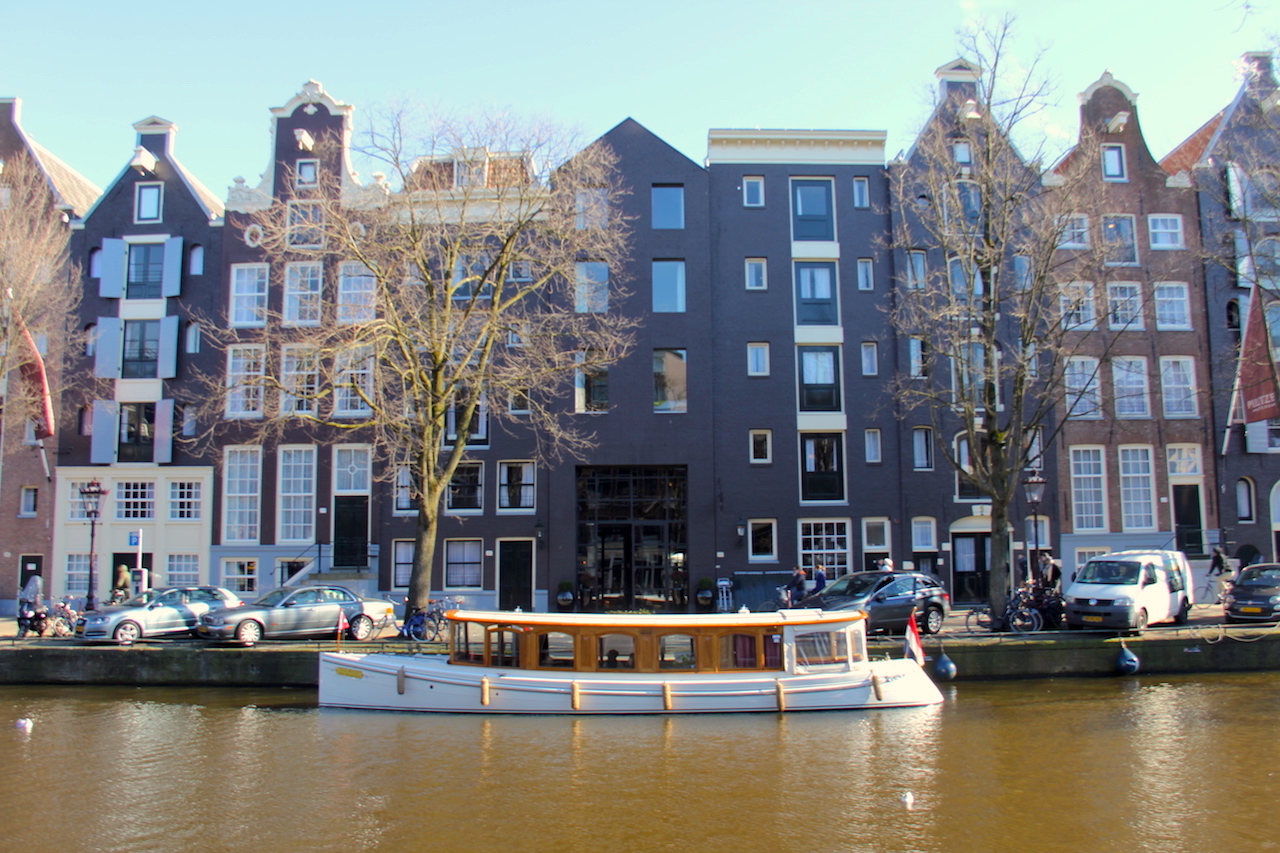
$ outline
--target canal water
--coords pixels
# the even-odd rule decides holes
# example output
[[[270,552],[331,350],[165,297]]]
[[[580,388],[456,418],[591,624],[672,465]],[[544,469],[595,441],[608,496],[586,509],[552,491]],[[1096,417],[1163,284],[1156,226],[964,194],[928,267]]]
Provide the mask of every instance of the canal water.
[[[0,851],[309,851],[768,851],[1185,851],[1280,851],[1275,802],[1280,790],[1280,673],[1190,678],[1071,679],[951,685],[942,707],[896,711],[612,718],[453,716],[319,710],[312,691],[0,686]],[[13,724],[22,717],[33,721],[28,733]]]

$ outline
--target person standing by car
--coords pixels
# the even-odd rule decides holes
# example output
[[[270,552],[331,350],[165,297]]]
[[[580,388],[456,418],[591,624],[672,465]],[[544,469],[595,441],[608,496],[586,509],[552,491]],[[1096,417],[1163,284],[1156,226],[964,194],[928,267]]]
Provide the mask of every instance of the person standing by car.
[[[1213,549],[1210,563],[1208,571],[1208,575],[1213,576],[1219,576],[1227,573],[1227,567],[1225,557],[1222,548],[1216,545]]]
[[[800,600],[805,597],[806,575],[803,568],[798,565],[794,567],[793,574],[789,580],[785,588],[788,596],[788,606],[793,607],[799,604]]]
[[[41,606],[43,580],[41,575],[32,575],[19,593],[19,601],[17,617],[17,638],[23,638],[30,632],[35,631],[35,622]]]
[[[882,560],[882,568],[884,571],[891,572],[895,571],[893,559],[887,557]]]

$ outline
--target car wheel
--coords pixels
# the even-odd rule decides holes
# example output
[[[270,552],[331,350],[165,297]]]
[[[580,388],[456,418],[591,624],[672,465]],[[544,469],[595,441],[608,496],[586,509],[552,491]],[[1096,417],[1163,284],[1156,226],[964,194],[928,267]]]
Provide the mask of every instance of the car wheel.
[[[252,620],[246,620],[238,625],[235,632],[235,638],[239,641],[248,644],[252,644],[262,639],[263,635],[263,628],[261,624]]]
[[[136,623],[131,621],[126,621],[117,626],[112,636],[117,642],[129,644],[136,642],[141,637],[142,633],[140,626]]]
[[[1189,618],[1190,604],[1186,599],[1182,599],[1178,610],[1175,616],[1174,620],[1176,624],[1181,625],[1186,624]]]
[[[936,634],[940,632],[942,628],[944,620],[944,616],[940,607],[932,606],[926,610],[922,628],[926,634]]]
[[[1134,630],[1140,631],[1145,629],[1148,624],[1148,615],[1146,609],[1140,609],[1135,619]]]
[[[371,618],[363,614],[356,617],[351,621],[349,629],[349,636],[352,640],[359,641],[363,641],[369,639],[373,632],[373,622]]]

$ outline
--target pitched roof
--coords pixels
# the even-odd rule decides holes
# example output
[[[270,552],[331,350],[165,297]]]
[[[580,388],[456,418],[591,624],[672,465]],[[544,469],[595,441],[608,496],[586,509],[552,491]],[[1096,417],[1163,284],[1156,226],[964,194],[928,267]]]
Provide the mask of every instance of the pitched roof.
[[[1160,165],[1171,174],[1191,170],[1203,157],[1210,141],[1214,136],[1226,113],[1225,107],[1168,154],[1160,161]]]
[[[101,190],[47,149],[37,143],[26,133],[20,122],[22,100],[15,98],[0,98],[0,103],[10,104],[10,123],[21,142],[43,173],[58,206],[68,208],[77,216],[82,216],[93,204],[100,195]]]

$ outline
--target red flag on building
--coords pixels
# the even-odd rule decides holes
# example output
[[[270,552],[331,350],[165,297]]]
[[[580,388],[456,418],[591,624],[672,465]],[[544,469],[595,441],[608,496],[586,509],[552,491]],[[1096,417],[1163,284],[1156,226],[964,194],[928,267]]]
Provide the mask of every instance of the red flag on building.
[[[1270,341],[1264,318],[1261,294],[1256,284],[1252,289],[1249,307],[1241,347],[1238,383],[1245,414],[1244,421],[1250,423],[1280,417],[1280,397],[1278,393],[1276,368],[1271,352]]]

